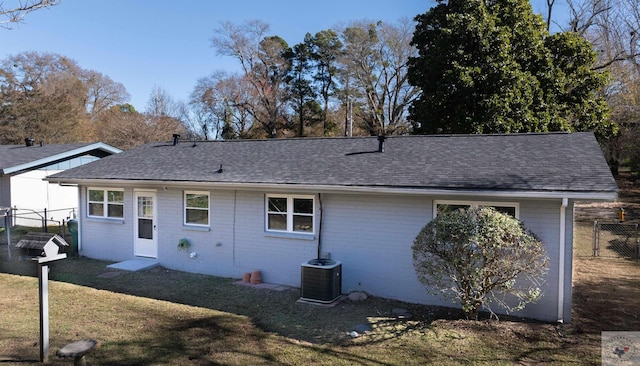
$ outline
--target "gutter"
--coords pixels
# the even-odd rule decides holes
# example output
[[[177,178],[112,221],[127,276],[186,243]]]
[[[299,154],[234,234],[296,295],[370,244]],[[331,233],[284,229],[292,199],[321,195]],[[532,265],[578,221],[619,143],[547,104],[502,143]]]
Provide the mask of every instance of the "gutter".
[[[557,316],[557,323],[564,323],[564,296],[565,298],[564,289],[565,266],[566,234],[566,212],[568,204],[568,199],[563,197],[560,212],[560,237],[559,246],[558,273],[558,293]]]
[[[44,179],[53,184],[67,185],[72,184],[122,187],[127,186],[168,187],[203,187],[211,189],[250,190],[259,190],[293,192],[348,193],[387,194],[404,194],[426,196],[461,196],[512,198],[529,199],[566,199],[608,201],[615,201],[617,197],[617,191],[577,191],[573,192],[561,191],[536,191],[516,190],[502,191],[480,190],[435,189],[415,187],[415,188],[376,186],[326,185],[305,184],[251,183],[223,182],[181,181],[112,179],[86,179],[48,177]]]

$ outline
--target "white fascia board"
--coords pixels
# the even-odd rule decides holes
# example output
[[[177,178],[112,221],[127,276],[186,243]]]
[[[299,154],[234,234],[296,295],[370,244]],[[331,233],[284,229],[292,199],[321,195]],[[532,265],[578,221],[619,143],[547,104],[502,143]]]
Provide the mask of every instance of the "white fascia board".
[[[90,150],[99,149],[109,152],[113,154],[121,153],[123,151],[120,149],[104,143],[102,142],[98,142],[87,146],[84,149]]]
[[[114,154],[122,152],[122,150],[100,142],[101,143],[95,143],[71,150],[44,158],[4,169],[3,172],[5,175],[30,169],[37,166],[42,166],[57,161],[62,160],[68,157],[84,153],[98,149]]]
[[[591,201],[615,201],[617,197],[617,192],[587,191],[501,191],[479,190],[449,190],[443,189],[359,186],[320,185],[298,184],[252,183],[205,182],[185,181],[132,180],[84,179],[44,178],[53,184],[61,184],[113,186],[162,187],[197,187],[211,189],[254,190],[280,192],[307,192],[330,193],[356,193],[383,194],[424,195],[445,197],[462,196],[511,198],[528,199],[567,199]]]

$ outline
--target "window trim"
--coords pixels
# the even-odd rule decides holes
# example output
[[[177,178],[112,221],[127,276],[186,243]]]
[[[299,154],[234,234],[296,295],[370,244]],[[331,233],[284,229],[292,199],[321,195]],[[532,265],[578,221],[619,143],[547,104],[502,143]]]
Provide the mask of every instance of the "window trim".
[[[190,227],[209,228],[211,224],[211,195],[210,191],[202,191],[185,190],[183,193],[183,225]],[[187,221],[187,209],[200,210],[204,211],[204,209],[195,207],[187,207],[187,194],[207,195],[207,202],[208,204],[206,209],[207,213],[207,224],[189,223]]]
[[[520,212],[520,206],[519,202],[511,202],[489,201],[481,201],[459,200],[434,200],[433,205],[433,215],[434,219],[437,216],[438,212],[437,208],[439,204],[458,205],[467,205],[473,208],[477,208],[481,206],[488,206],[509,207],[513,207],[515,210],[515,218],[519,220]]]
[[[87,212],[86,216],[89,218],[93,218],[111,220],[124,220],[125,214],[125,209],[124,188],[93,187],[87,187],[86,194],[86,206]],[[121,203],[108,202],[108,192],[123,192],[123,198]],[[120,217],[113,216],[109,216],[109,205],[118,205],[122,206],[122,211],[123,215]],[[90,206],[93,203],[101,203],[103,206],[103,215],[98,216],[93,214],[92,216]],[[90,191],[103,191],[103,199],[101,202],[95,201],[90,201]]]
[[[265,223],[265,232],[269,233],[292,234],[302,236],[311,236],[315,235],[316,217],[316,195],[284,194],[265,194],[265,201],[264,215]],[[287,202],[287,213],[286,211],[287,226],[286,230],[269,229],[269,214],[272,213],[269,209],[269,198],[286,198]],[[312,214],[297,214],[304,216],[311,217],[311,231],[294,231],[293,222],[293,218],[296,214],[293,212],[294,202],[295,199],[307,199],[312,201]]]

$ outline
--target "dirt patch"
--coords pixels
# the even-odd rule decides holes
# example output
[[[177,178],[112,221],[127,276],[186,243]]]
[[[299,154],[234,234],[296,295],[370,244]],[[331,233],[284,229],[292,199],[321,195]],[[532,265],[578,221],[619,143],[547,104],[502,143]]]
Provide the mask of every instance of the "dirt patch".
[[[572,333],[566,337],[574,339],[573,350],[581,354],[599,357],[601,331],[640,331],[640,313],[636,310],[640,299],[640,261],[624,258],[593,257],[590,249],[592,232],[589,228],[595,220],[609,220],[614,221],[618,219],[617,214],[621,207],[625,212],[625,222],[640,222],[640,182],[630,175],[623,175],[617,178],[619,193],[617,202],[576,204],[575,211],[576,223],[574,242],[573,303],[571,325],[559,328],[561,332],[567,329]]]
[[[581,331],[589,333],[599,333],[603,331],[636,331],[640,329],[640,314],[637,310],[637,305],[640,298],[640,262],[616,258],[579,258],[575,260],[573,311],[574,322]]]

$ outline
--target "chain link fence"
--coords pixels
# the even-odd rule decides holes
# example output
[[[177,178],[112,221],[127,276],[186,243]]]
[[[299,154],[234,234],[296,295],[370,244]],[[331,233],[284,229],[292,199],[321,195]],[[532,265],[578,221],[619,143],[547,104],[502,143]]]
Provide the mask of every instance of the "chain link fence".
[[[26,208],[13,207],[9,208],[10,222],[11,227],[19,226],[34,227],[41,227],[43,232],[47,232],[47,227],[51,225],[56,226],[60,226],[64,224],[64,222],[76,217],[77,208],[74,207],[51,210],[45,208],[41,210]]]
[[[592,255],[595,257],[612,257],[632,259],[640,259],[640,228],[638,223],[629,223],[606,221],[594,221]]]

